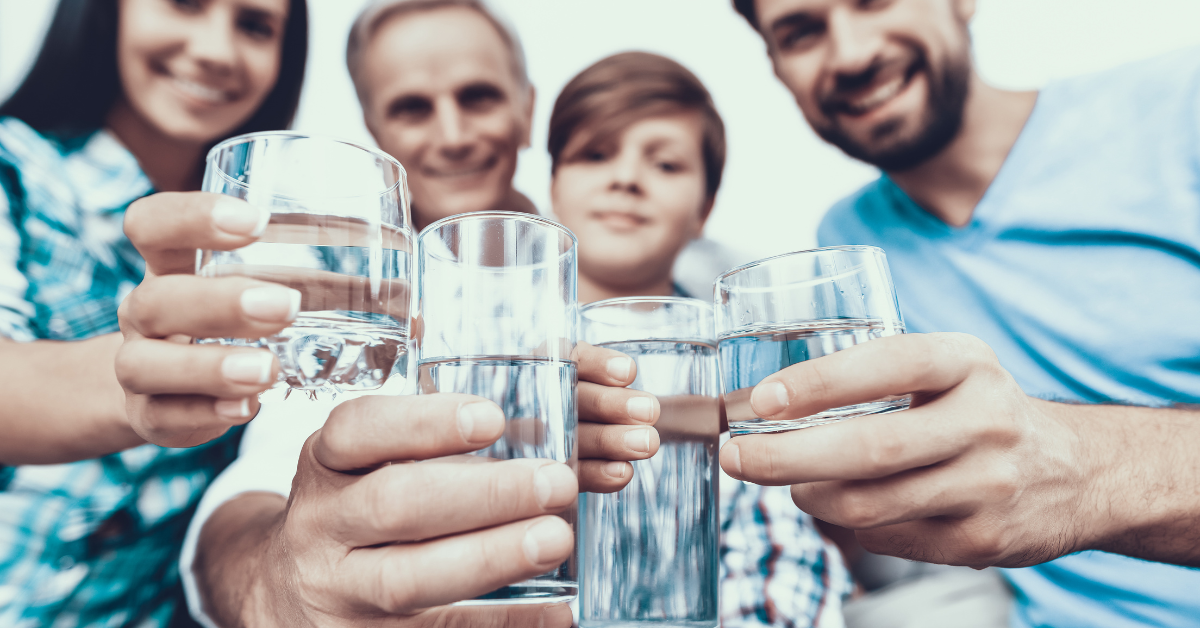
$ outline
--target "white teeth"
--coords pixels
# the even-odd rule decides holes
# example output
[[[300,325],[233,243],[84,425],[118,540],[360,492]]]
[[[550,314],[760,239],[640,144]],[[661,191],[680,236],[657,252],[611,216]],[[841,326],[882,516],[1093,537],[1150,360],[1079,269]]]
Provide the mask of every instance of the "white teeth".
[[[431,170],[427,172],[433,176],[444,177],[453,177],[471,175],[486,171],[489,167],[487,165],[469,169],[453,171],[439,170]]]
[[[225,102],[230,99],[224,91],[207,87],[194,82],[178,78],[173,79],[177,86],[183,91],[200,99],[215,102]]]
[[[872,92],[863,97],[847,104],[857,112],[866,112],[882,104],[899,93],[905,84],[905,82],[901,76],[894,80],[877,88]]]

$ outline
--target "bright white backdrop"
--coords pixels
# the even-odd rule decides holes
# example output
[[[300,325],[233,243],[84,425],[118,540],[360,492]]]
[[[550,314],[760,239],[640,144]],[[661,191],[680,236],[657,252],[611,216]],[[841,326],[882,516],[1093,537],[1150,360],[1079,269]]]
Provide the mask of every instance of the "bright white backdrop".
[[[817,222],[830,204],[874,177],[873,170],[848,159],[813,136],[787,94],[772,76],[760,40],[724,0],[494,0],[494,4],[517,28],[525,46],[538,96],[533,147],[522,155],[516,185],[544,209],[548,204],[549,159],[545,152],[546,124],[555,95],[571,76],[595,60],[620,50],[639,49],[670,55],[694,71],[712,91],[729,131],[729,160],[717,205],[707,230],[708,236],[754,258],[813,246]],[[979,69],[987,80],[1004,87],[1034,88],[1056,78],[1090,72],[1187,46],[1200,45],[1200,3],[1195,0],[978,0],[979,9],[972,27]],[[309,0],[312,30],[309,72],[296,128],[369,142],[343,63],[344,41],[350,23],[365,0]],[[16,86],[35,53],[55,3],[51,0],[0,0],[0,99]]]

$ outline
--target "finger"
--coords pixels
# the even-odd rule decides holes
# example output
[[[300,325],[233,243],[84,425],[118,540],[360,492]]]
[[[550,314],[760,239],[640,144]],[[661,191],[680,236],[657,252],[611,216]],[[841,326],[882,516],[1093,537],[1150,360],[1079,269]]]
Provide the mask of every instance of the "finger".
[[[566,465],[538,459],[520,459],[480,464],[448,464],[436,462],[385,466],[364,476],[347,486],[338,494],[328,522],[323,526],[333,538],[351,547],[364,547],[383,543],[417,541],[485,528],[546,514],[556,514],[577,503],[578,485],[574,472]]]
[[[921,562],[965,566],[977,569],[993,566],[1016,568],[1042,563],[1055,556],[1061,555],[1062,551],[1059,547],[1039,547],[1037,552],[1026,548],[1016,551],[1007,535],[1001,532],[1002,522],[971,519],[929,518],[866,530],[856,531],[855,536],[863,547],[872,553],[895,556]]]
[[[578,426],[579,457],[583,459],[600,459],[621,461],[650,459],[657,451],[659,446],[659,435],[654,428],[647,426],[633,426],[603,425],[591,423],[583,423]]]
[[[256,207],[234,197],[204,192],[171,193],[165,192],[145,197],[132,203],[126,211],[124,222],[125,233],[146,261],[148,270],[155,275],[195,273],[196,249],[231,250],[245,246],[256,240],[266,228],[270,217],[269,209]]]
[[[138,395],[130,397],[127,407],[130,425],[138,435],[149,442],[163,447],[182,448],[198,446],[221,436],[232,426],[246,423],[256,415],[260,407],[256,395],[239,399],[216,399],[207,396],[193,395],[162,395],[146,396]]]
[[[270,350],[216,345],[182,344],[164,340],[133,338],[123,343],[116,356],[115,367],[118,380],[128,392],[146,395],[175,395],[194,394],[229,399],[238,399],[254,396],[276,383],[280,365]]]
[[[944,391],[960,383],[977,367],[995,361],[994,353],[981,341],[967,334],[938,333],[898,335],[875,339],[816,359],[798,363],[767,377],[754,388],[750,396],[750,404],[755,415],[764,419],[779,420],[805,417],[827,409],[874,401],[892,395]]]
[[[930,465],[956,456],[971,446],[982,426],[958,416],[944,416],[943,412],[929,405],[896,413],[857,417],[835,423],[782,433],[741,436],[730,439],[720,452],[721,465],[731,477],[765,485],[783,485],[830,480],[870,479],[883,477],[909,469]]]
[[[592,382],[604,386],[624,387],[632,383],[636,377],[636,364],[632,358],[620,352],[579,342],[572,354],[578,365],[578,376],[580,381]]]
[[[653,425],[659,418],[661,411],[659,400],[651,393],[624,388],[580,381],[577,387],[577,395],[580,420],[599,423],[632,425],[637,424]]]
[[[316,459],[327,468],[337,471],[352,471],[371,468],[387,462],[429,459],[475,451],[494,443],[506,429],[504,414],[495,403],[471,395],[452,393],[439,393],[416,396],[368,396],[342,403],[333,410],[314,443],[313,450]]]
[[[573,619],[569,605],[564,604],[544,605],[513,604],[507,605],[462,606],[445,606],[431,609],[424,614],[430,621],[426,625],[434,628],[571,628]]]
[[[414,544],[404,544],[354,550],[339,565],[339,575],[333,580],[340,588],[339,595],[353,603],[374,607],[391,614],[409,614],[415,610],[439,606],[477,597],[505,586],[543,574],[559,565],[571,555],[575,547],[571,527],[560,517],[547,515],[528,521],[520,521],[485,530]]]
[[[623,489],[633,477],[634,470],[632,465],[626,462],[603,460],[579,460],[579,486],[581,492],[604,493],[612,493]]]
[[[190,275],[176,275],[149,279],[130,293],[121,306],[122,331],[132,331],[149,338],[162,338],[177,334],[198,338],[260,338],[276,334],[294,320],[301,310],[301,292],[290,288],[242,277],[207,278]]]
[[[986,494],[975,481],[964,481],[964,474],[957,472],[948,475],[945,467],[915,469],[879,480],[857,481],[830,481],[792,485],[791,492],[793,500],[800,509],[819,519],[854,530],[875,528],[939,516],[962,517],[978,511]]]

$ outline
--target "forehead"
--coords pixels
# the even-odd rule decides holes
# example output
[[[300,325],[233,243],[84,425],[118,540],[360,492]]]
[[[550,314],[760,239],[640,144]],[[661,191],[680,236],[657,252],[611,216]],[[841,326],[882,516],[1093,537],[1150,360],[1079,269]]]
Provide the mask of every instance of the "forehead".
[[[832,6],[847,2],[847,0],[755,0],[756,15],[761,29],[769,30],[777,20],[798,13],[819,13],[827,11]]]
[[[476,11],[463,7],[448,7],[397,16],[384,21],[363,53],[362,66],[364,77],[373,88],[384,85],[392,92],[416,92],[433,94],[444,91],[452,91],[465,84],[484,81],[515,90],[517,81],[512,69],[511,52],[493,25]]]

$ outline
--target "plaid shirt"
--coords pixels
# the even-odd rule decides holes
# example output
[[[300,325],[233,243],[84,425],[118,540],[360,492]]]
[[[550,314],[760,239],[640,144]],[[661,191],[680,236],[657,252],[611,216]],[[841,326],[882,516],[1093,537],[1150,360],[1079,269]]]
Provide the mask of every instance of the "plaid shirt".
[[[236,456],[240,428],[207,445],[190,449],[169,449],[145,445],[96,459],[65,464],[0,467],[0,627],[166,626],[181,596],[176,558],[192,511],[209,482]],[[123,213],[130,202],[151,192],[151,186],[132,155],[104,130],[69,145],[47,139],[14,118],[0,120],[0,335],[19,341],[81,339],[118,331],[117,305],[143,277],[144,263],[123,233]]]
[[[791,500],[789,487],[764,487],[735,480],[721,473],[721,514],[720,556],[721,564],[721,616],[723,628],[809,628],[843,628],[842,601],[854,589],[850,575],[837,548],[819,534],[808,515],[799,510]]]

